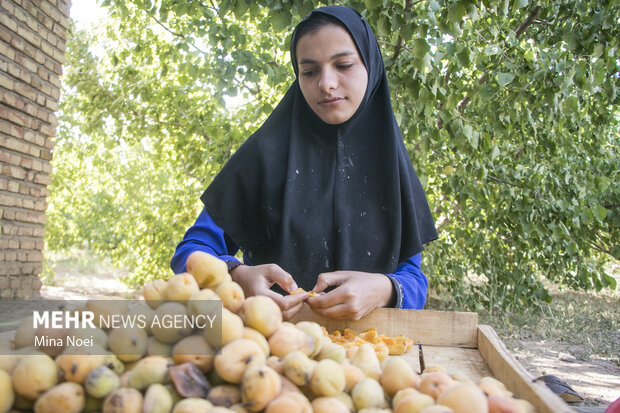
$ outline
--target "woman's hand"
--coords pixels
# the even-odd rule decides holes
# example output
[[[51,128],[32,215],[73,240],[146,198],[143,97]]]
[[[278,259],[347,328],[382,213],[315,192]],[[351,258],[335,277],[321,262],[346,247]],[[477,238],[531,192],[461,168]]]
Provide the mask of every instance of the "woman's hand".
[[[278,284],[281,288],[290,293],[298,289],[297,285],[291,275],[275,264],[266,264],[253,266],[242,265],[235,268],[230,272],[232,279],[241,286],[246,296],[263,295],[270,297],[277,303],[282,311],[283,319],[288,320],[302,308],[304,300],[308,297],[308,293],[300,293],[284,296],[270,289],[274,284]]]
[[[328,293],[308,298],[307,303],[315,313],[328,318],[337,319],[358,320],[376,308],[385,306],[392,300],[393,290],[392,283],[388,277],[383,274],[352,271],[338,271],[320,274],[313,291],[317,293],[324,291],[328,287],[337,287]]]

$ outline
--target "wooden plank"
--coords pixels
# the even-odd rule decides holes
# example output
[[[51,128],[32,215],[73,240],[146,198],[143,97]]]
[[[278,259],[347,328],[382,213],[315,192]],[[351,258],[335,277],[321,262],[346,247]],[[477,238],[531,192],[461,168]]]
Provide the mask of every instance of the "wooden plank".
[[[453,375],[460,372],[464,374],[472,380],[477,381],[481,378],[487,376],[493,376],[486,363],[477,349],[459,348],[452,347],[430,346],[427,345],[423,347],[423,354],[426,368],[435,365],[440,365],[446,370],[448,374]]]
[[[574,413],[573,409],[554,393],[543,382],[536,382],[529,372],[512,357],[492,327],[484,325],[478,325],[478,351],[492,372],[494,377],[503,382],[509,390],[513,392],[518,398],[526,399],[536,407],[538,413]]]
[[[478,318],[477,313],[421,310],[408,310],[385,308],[378,308],[360,320],[354,321],[327,319],[316,314],[305,304],[302,309],[290,321],[294,323],[298,321],[305,320],[318,322],[329,331],[339,329],[350,328],[358,332],[374,327],[381,334],[392,336],[402,334],[412,339],[416,344],[470,348],[477,348],[477,328]]]

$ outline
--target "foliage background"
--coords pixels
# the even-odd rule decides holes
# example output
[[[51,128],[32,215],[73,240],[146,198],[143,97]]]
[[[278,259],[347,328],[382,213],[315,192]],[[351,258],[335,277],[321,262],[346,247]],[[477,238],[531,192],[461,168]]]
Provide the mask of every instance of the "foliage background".
[[[620,6],[614,1],[589,0],[561,1],[375,0],[334,2],[263,0],[255,2],[244,1],[104,0],[109,16],[95,31],[73,31],[67,51],[47,227],[47,248],[54,251],[85,246],[133,272],[127,281],[136,285],[154,277],[170,277],[169,261],[176,245],[201,210],[199,196],[234,150],[266,118],[293,79],[287,48],[293,26],[315,6],[335,3],[353,6],[365,16],[375,31],[384,56],[396,114],[413,163],[423,183],[436,217],[440,238],[426,247],[422,265],[435,292],[452,296],[454,309],[513,308],[549,301],[548,282],[582,290],[616,288],[615,279],[605,271],[607,263],[620,259],[620,190],[618,184],[620,133],[618,103],[620,68],[618,48]]]

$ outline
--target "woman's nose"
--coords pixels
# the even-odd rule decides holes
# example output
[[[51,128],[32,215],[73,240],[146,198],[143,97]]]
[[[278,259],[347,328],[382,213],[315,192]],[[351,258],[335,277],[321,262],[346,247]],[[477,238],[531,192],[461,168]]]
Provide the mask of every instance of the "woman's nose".
[[[331,70],[327,69],[322,71],[319,81],[319,87],[322,92],[329,92],[335,89],[338,83],[336,74]]]

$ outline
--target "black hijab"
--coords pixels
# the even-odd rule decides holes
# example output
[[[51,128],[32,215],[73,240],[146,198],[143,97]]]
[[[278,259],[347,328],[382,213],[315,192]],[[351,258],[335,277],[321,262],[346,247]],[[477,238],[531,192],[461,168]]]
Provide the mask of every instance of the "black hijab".
[[[422,187],[409,158],[392,110],[388,85],[380,49],[369,25],[358,12],[348,7],[330,6],[317,9],[304,18],[301,25],[316,13],[323,13],[338,19],[351,35],[368,72],[368,86],[362,103],[351,119],[340,125],[327,125],[308,107],[296,79],[263,125],[237,150],[201,197],[207,211],[241,249],[247,261],[253,264],[276,263],[293,276],[299,286],[307,290],[313,288],[320,273],[339,270],[392,273],[400,262],[422,251],[423,245],[437,238],[434,222]],[[295,51],[297,28],[291,40],[291,58],[296,76],[298,72]]]

